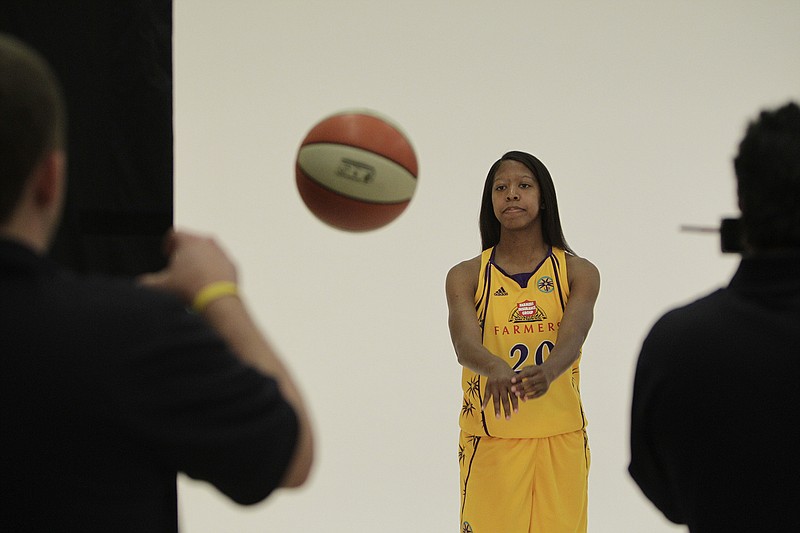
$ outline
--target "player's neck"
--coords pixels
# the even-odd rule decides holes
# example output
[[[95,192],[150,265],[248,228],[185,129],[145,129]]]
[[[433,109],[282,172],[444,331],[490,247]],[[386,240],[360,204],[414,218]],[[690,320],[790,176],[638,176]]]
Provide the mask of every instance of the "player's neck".
[[[508,231],[502,231],[500,240],[495,248],[494,257],[495,263],[509,273],[530,272],[545,259],[550,250],[550,246],[545,242],[540,232],[534,232],[522,231],[518,232]]]

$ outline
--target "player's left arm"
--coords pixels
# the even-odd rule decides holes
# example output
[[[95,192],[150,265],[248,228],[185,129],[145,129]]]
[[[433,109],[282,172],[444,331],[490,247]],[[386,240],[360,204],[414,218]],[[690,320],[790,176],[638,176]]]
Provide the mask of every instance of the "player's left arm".
[[[541,365],[526,367],[511,381],[515,384],[513,390],[523,399],[537,398],[547,392],[551,383],[570,368],[580,355],[581,348],[593,323],[594,315],[594,307],[600,290],[600,275],[598,270],[589,260],[567,254],[566,259],[570,294],[559,329],[557,340],[546,361]]]

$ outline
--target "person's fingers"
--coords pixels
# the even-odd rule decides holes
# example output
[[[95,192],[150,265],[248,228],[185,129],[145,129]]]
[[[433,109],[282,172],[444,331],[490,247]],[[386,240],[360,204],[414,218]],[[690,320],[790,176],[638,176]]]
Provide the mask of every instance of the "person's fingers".
[[[501,402],[506,419],[510,419],[511,415],[511,408],[508,394],[502,394]],[[498,415],[499,418],[499,412]]]
[[[496,392],[493,396],[493,401],[494,407],[495,417],[499,419],[501,416],[501,404],[499,396]]]
[[[141,284],[150,287],[156,287],[160,286],[164,284],[167,276],[167,273],[163,271],[158,271],[160,272],[146,273],[141,275],[137,277],[137,281]]]

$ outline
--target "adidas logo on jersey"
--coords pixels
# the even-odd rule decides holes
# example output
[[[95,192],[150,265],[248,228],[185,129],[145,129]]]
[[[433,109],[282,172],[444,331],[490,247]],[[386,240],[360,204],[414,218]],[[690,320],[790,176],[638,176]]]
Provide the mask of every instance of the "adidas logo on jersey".
[[[504,288],[502,287],[501,287],[496,291],[494,292],[494,296],[507,296],[508,294]]]

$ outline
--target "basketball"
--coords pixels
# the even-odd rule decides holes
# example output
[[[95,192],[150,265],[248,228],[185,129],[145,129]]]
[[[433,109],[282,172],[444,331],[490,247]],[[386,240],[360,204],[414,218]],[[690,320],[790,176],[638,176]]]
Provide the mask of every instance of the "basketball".
[[[415,152],[407,136],[389,119],[371,110],[348,110],[328,116],[312,127],[300,145],[296,159],[296,184],[303,202],[318,219],[331,226],[345,231],[360,232],[377,229],[393,221],[406,209],[412,199],[417,183],[418,167]]]

